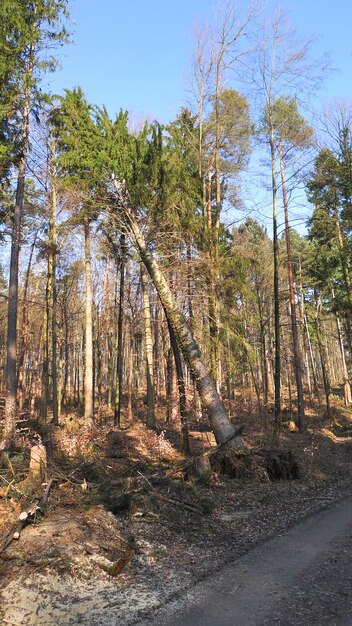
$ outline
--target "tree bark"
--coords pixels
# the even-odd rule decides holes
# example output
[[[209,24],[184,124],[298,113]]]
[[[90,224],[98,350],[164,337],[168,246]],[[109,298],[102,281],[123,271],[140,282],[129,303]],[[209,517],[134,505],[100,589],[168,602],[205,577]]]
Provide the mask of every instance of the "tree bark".
[[[316,317],[315,319],[317,340],[321,365],[323,380],[324,389],[326,402],[326,410],[327,418],[331,420],[331,412],[330,397],[331,389],[329,377],[327,368],[326,364],[325,351],[322,340],[321,335],[321,323],[319,317],[319,313],[320,305],[321,304],[317,303]]]
[[[23,408],[24,404],[25,369],[24,366],[28,349],[29,339],[29,324],[28,301],[29,282],[34,250],[36,243],[38,233],[37,229],[31,246],[26,275],[24,289],[23,299],[22,322],[21,342],[20,345],[17,376],[18,380],[18,405],[20,412]]]
[[[179,395],[180,419],[181,423],[182,443],[182,450],[186,455],[190,455],[191,453],[189,438],[188,423],[188,415],[187,406],[186,389],[182,364],[180,352],[176,337],[171,324],[168,322],[168,326],[170,337],[170,341],[176,366],[177,380]]]
[[[299,335],[297,323],[296,303],[295,299],[293,269],[290,230],[289,226],[288,209],[286,186],[282,149],[281,142],[279,149],[282,190],[284,211],[286,244],[287,256],[287,268],[289,288],[290,304],[290,312],[292,335],[294,358],[294,365],[297,393],[297,406],[298,412],[295,422],[300,433],[304,431],[305,412],[304,409],[304,399],[302,379],[302,373],[303,369]]]
[[[29,142],[29,125],[31,90],[29,86],[25,92],[21,136],[21,155],[19,163],[16,194],[11,237],[11,249],[8,308],[7,350],[6,373],[6,386],[5,419],[3,438],[5,442],[13,436],[16,427],[17,407],[17,327],[18,305],[18,285],[19,259],[21,243],[21,222],[23,210],[25,186],[25,180]],[[33,45],[30,45],[27,78],[31,78],[33,70],[33,58],[34,52]]]
[[[344,349],[342,332],[340,319],[337,311],[335,312],[336,326],[337,328],[339,345],[341,358],[344,387],[344,397],[345,405],[348,406],[352,401],[351,389],[346,361],[345,354],[345,349]]]
[[[280,303],[279,280],[279,252],[278,237],[277,214],[277,187],[276,178],[275,155],[275,144],[273,128],[271,125],[270,145],[271,155],[272,189],[273,219],[273,245],[274,267],[274,325],[275,347],[274,391],[274,440],[278,440],[281,430],[281,364],[280,341]]]
[[[94,411],[93,402],[93,335],[92,312],[92,294],[91,271],[91,256],[90,225],[87,216],[84,222],[84,239],[85,261],[85,360],[84,383],[84,416],[87,427],[93,424]]]
[[[55,143],[53,142],[51,148],[52,171],[51,174],[51,193],[49,225],[49,258],[48,262],[51,267],[50,270],[52,287],[51,292],[52,301],[51,302],[51,330],[52,352],[52,390],[53,412],[53,423],[56,427],[59,422],[58,400],[57,377],[57,299],[56,276],[56,248],[57,244],[56,229],[57,196],[56,187],[56,168],[54,164],[54,160],[56,156]]]
[[[133,243],[137,248],[141,258],[154,284],[166,314],[174,331],[184,359],[189,366],[192,376],[196,383],[202,403],[208,414],[217,443],[221,443],[234,435],[235,429],[228,416],[216,388],[216,386],[203,362],[200,349],[189,329],[185,319],[176,302],[156,259],[152,256],[140,227],[134,211],[130,205],[127,193],[121,184],[115,178],[113,182],[117,195],[118,208],[122,211],[122,215]],[[242,445],[240,437],[234,437],[231,444],[238,447]]]
[[[173,349],[171,344],[167,356],[167,421],[170,422],[177,420],[178,416],[178,411],[179,407],[177,395],[177,374],[176,374],[174,354]]]
[[[50,328],[50,318],[52,298],[52,265],[49,260],[50,254],[49,255],[47,265],[47,275],[45,297],[44,322],[43,331],[43,357],[42,380],[41,398],[40,417],[43,422],[46,422],[47,416],[49,393],[49,387],[50,381],[49,376]]]
[[[121,424],[121,416],[123,381],[123,335],[124,313],[124,302],[125,280],[125,254],[126,252],[125,235],[121,233],[120,240],[120,250],[121,254],[120,267],[119,305],[118,312],[117,350],[116,369],[115,401],[114,420],[114,424],[120,428]]]
[[[128,419],[131,423],[133,419],[132,400],[132,394],[133,372],[133,335],[132,320],[132,316],[130,316],[129,321],[129,334],[128,357],[128,361],[127,384],[127,412]]]
[[[350,275],[346,257],[345,243],[343,233],[341,227],[337,206],[334,206],[334,218],[336,234],[336,240],[339,253],[342,271],[344,279],[347,298],[349,311],[348,315],[346,317],[346,327],[348,335],[348,339],[350,351],[352,352],[352,331],[351,327],[352,307],[352,288]]]
[[[145,274],[145,270],[141,264],[141,280],[143,300],[144,328],[145,343],[146,365],[147,389],[147,427],[153,429],[156,427],[154,399],[154,382],[153,359],[153,348],[152,333],[151,316],[150,303]]]

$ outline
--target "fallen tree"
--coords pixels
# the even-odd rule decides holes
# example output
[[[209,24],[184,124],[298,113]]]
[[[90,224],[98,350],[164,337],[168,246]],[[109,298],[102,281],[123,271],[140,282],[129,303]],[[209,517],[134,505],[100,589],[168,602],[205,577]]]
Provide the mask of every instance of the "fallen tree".
[[[112,212],[117,210],[121,220],[126,228],[129,239],[137,250],[150,276],[159,297],[168,321],[175,335],[184,359],[189,367],[192,377],[195,382],[202,404],[209,418],[217,443],[221,444],[229,439],[229,447],[242,447],[241,437],[235,436],[235,428],[228,415],[209,372],[204,363],[199,345],[192,335],[186,320],[179,308],[171,290],[157,260],[148,248],[146,239],[140,227],[136,212],[132,206],[124,184],[113,178],[112,183],[114,188],[116,203],[111,209]]]

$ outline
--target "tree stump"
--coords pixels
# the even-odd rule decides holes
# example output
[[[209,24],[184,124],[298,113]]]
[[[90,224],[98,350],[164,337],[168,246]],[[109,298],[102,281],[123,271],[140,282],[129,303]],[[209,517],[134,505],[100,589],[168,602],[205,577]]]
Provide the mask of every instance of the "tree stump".
[[[34,480],[45,480],[47,468],[47,458],[46,449],[43,444],[37,444],[32,447],[30,453],[29,477]]]
[[[211,465],[209,458],[204,456],[201,456],[195,460],[194,465],[194,469],[197,476],[203,483],[208,483],[213,473]]]

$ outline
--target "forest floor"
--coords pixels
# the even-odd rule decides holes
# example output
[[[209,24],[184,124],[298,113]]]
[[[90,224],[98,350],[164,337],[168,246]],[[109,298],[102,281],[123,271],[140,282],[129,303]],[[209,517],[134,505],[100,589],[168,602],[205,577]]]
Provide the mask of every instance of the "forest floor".
[[[280,534],[299,521],[352,494],[352,413],[343,407],[337,395],[333,400],[333,419],[327,420],[315,405],[309,406],[307,412],[307,433],[298,434],[283,430],[280,443],[280,450],[290,450],[299,465],[299,477],[295,480],[270,480],[270,473],[261,462],[244,465],[238,477],[228,476],[215,464],[215,471],[208,484],[201,482],[185,465],[178,426],[160,421],[158,432],[148,431],[138,418],[133,424],[123,423],[121,430],[113,426],[111,412],[100,410],[93,431],[83,428],[82,419],[73,414],[65,415],[58,430],[44,424],[40,430],[49,454],[48,479],[54,479],[45,516],[22,530],[21,537],[0,554],[0,582],[1,588],[0,623],[15,626],[72,626],[78,624],[93,626],[148,624],[156,609],[174,598],[181,597],[199,580],[205,579],[265,541]],[[44,492],[44,485],[28,482],[29,449],[19,447],[0,462],[0,538],[15,530],[19,513]],[[271,427],[270,415],[266,425],[255,414],[254,401],[240,397],[232,408],[237,424],[244,424],[243,441],[251,452],[269,447]],[[199,454],[215,445],[213,434],[194,421],[190,433],[192,452]],[[35,442],[34,424],[26,424],[31,428],[23,438]],[[138,410],[141,417],[145,409],[141,405]]]

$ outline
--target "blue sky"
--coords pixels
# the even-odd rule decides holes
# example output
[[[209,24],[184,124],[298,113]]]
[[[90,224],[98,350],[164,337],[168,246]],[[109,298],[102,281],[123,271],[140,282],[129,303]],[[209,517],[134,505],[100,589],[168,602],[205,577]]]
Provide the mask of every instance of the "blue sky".
[[[106,105],[111,115],[121,108],[129,110],[131,121],[140,122],[146,118],[166,123],[175,117],[181,106],[185,105],[189,96],[187,85],[194,42],[194,25],[205,21],[212,22],[215,18],[217,2],[212,0],[73,0],[71,4],[73,43],[60,51],[62,69],[51,77],[51,90],[60,94],[65,87],[81,86],[91,104]],[[325,101],[334,98],[352,98],[352,0],[289,0],[281,5],[287,12],[292,26],[302,38],[316,37],[312,50],[317,57],[329,51],[336,71],[328,75],[314,103],[318,107]],[[250,213],[271,229],[271,194],[265,191],[262,181],[255,182],[256,173],[267,175],[254,156],[251,160],[251,170],[243,177],[242,192],[246,209],[243,215],[230,212],[224,219],[232,222]],[[306,219],[310,212],[304,193],[298,190],[292,197],[290,214],[293,225],[304,233]],[[267,13],[279,4],[273,0],[267,0]],[[244,11],[249,4],[248,0],[237,0]],[[248,182],[248,193],[244,190]]]
[[[73,0],[71,7],[73,38],[74,43],[60,51],[62,69],[51,78],[51,90],[60,93],[64,87],[82,86],[91,103],[106,104],[111,114],[122,108],[132,111],[135,116],[149,116],[166,122],[174,116],[187,99],[187,83],[186,79],[194,41],[193,30],[194,23],[213,19],[216,2],[210,0],[101,0]],[[302,36],[318,35],[314,47],[317,55],[330,50],[337,71],[329,77],[321,93],[321,98],[340,97],[352,97],[352,40],[351,35],[352,13],[352,0],[291,0],[283,5],[288,9],[292,24]],[[270,0],[268,6],[274,6]]]
[[[106,104],[110,112],[117,111],[120,107],[167,121],[184,103],[184,80],[193,44],[192,24],[205,14],[209,16],[212,4],[207,0],[102,0],[98,3],[94,0],[75,0],[71,6],[71,16],[75,23],[73,36],[74,44],[66,48],[62,61],[62,71],[55,75],[53,85],[56,90],[81,84],[90,101],[100,104]]]

